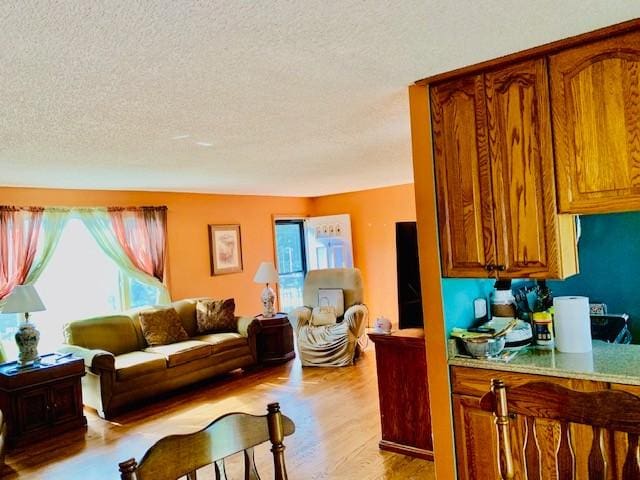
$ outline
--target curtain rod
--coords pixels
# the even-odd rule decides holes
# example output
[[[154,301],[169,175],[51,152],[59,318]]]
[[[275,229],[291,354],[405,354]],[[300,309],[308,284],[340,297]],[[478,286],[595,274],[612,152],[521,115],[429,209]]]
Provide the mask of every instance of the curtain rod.
[[[0,205],[0,210],[5,211],[52,211],[67,212],[87,210],[121,211],[159,210],[168,210],[168,207],[163,205],[159,206],[127,206],[123,207],[117,206],[87,207],[51,207],[29,206]]]

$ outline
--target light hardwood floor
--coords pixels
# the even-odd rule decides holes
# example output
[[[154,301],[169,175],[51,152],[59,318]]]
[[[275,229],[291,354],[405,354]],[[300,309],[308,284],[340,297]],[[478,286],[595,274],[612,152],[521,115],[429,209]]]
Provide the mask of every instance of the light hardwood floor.
[[[280,401],[282,411],[293,419],[296,425],[296,433],[285,440],[288,472],[291,480],[351,479],[355,480],[384,479],[402,480],[435,478],[433,463],[379,450],[380,428],[374,351],[370,346],[355,366],[340,368],[301,368],[298,359],[283,365],[234,374],[184,390],[174,395],[156,399],[147,406],[135,409],[110,421],[101,420],[90,408],[86,411],[89,423],[87,433],[72,433],[41,441],[31,447],[12,451],[8,454],[2,478],[65,480],[119,479],[117,464],[131,457],[139,458],[157,439],[172,433],[183,433],[200,429],[218,416],[231,411],[244,411],[256,414],[266,413],[267,402]],[[264,479],[271,478],[270,453],[266,445],[256,449],[256,461]],[[233,459],[228,473],[235,473],[231,478],[238,478],[239,459]]]

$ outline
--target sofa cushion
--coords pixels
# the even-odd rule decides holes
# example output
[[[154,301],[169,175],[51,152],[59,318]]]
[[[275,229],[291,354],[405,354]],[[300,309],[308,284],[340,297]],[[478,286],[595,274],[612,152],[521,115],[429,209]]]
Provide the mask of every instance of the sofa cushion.
[[[168,308],[160,308],[142,311],[139,314],[140,323],[144,337],[150,346],[165,345],[188,339],[188,335],[181,323],[180,317],[174,308],[170,307]]]
[[[235,317],[235,303],[234,299],[228,299],[224,300],[198,300],[196,306],[196,315],[197,329],[199,334],[203,334],[213,332],[232,332],[237,331],[237,321]]]
[[[209,356],[213,353],[213,346],[205,342],[194,340],[188,340],[166,345],[147,347],[145,352],[163,355],[166,359],[169,367],[172,367],[186,363],[190,361]]]
[[[213,348],[213,353],[217,353],[235,348],[239,346],[244,346],[248,345],[247,338],[237,333],[229,332],[222,332],[220,333],[211,333],[194,337],[194,339],[211,344]]]
[[[142,347],[139,342],[138,336],[135,327],[131,318],[125,315],[111,315],[74,321],[69,323],[64,326],[64,331],[65,343],[78,346],[92,350],[98,349],[107,351],[115,355],[119,355],[138,350]]]
[[[136,351],[116,356],[115,360],[116,378],[119,380],[126,380],[147,374],[163,370],[167,368],[167,363],[165,357],[159,354],[140,351]]]
[[[196,303],[199,298],[194,299],[186,299],[173,302],[171,304],[176,310],[180,317],[183,326],[190,337],[197,335],[196,315],[195,311]]]

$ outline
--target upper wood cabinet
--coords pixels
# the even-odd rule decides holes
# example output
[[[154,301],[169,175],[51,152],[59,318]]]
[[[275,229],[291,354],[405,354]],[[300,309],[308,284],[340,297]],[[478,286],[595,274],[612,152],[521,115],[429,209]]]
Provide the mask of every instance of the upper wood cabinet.
[[[572,216],[560,217],[556,212],[553,154],[546,63],[544,58],[517,64],[487,73],[457,79],[431,87],[432,121],[443,275],[457,277],[478,277],[496,274],[503,277],[562,278],[577,272],[574,225]]]
[[[496,264],[494,241],[494,228],[490,169],[489,162],[487,132],[487,119],[483,80],[483,76],[471,76],[434,87],[431,92],[432,100],[433,134],[436,162],[437,196],[443,268],[446,276],[478,276],[478,272],[486,275],[485,266]]]
[[[551,89],[559,208],[561,212],[586,213],[640,210],[640,32],[636,31],[608,39],[568,49],[550,57]]]

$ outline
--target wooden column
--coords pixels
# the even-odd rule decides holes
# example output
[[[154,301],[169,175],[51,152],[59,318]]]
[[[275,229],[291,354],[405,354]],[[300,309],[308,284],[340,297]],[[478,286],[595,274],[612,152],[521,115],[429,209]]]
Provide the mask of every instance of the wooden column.
[[[441,273],[438,237],[433,156],[431,137],[430,108],[428,89],[426,85],[414,85],[409,87],[414,172],[419,251],[425,332],[426,353],[430,368],[427,373],[431,399],[435,399],[430,406],[432,410],[432,429],[434,440],[435,468],[437,478],[446,479],[456,478],[452,412],[450,403],[451,391],[449,380],[449,371],[447,367],[446,332],[442,300]]]

